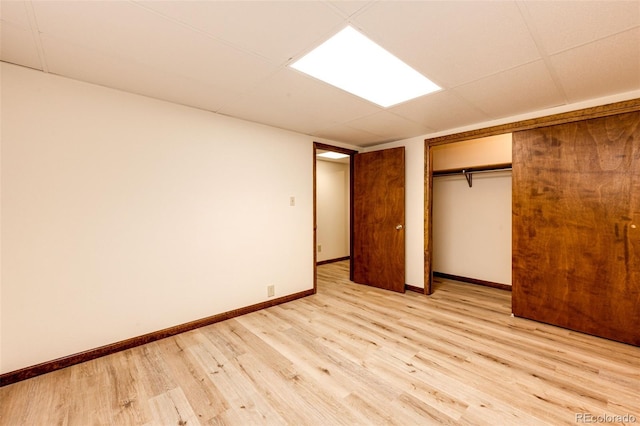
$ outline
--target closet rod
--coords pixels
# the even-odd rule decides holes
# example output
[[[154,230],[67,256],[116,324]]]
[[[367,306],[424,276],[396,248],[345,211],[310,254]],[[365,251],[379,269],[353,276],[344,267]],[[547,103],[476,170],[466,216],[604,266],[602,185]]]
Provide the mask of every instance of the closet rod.
[[[483,173],[512,170],[512,163],[501,163],[503,164],[498,164],[483,166],[464,168],[454,169],[450,169],[435,171],[432,174],[433,177],[445,176],[457,175],[462,174],[468,182],[469,187],[472,187],[472,178],[473,174],[478,173]]]
[[[463,174],[488,172],[501,171],[507,171],[512,169],[512,163],[501,163],[503,164],[498,164],[483,166],[479,166],[463,168],[449,169],[433,171],[432,175],[435,177],[440,176],[446,176]]]
[[[473,174],[484,173],[504,171],[509,171],[513,169],[510,167],[505,167],[505,168],[486,170],[465,169],[458,172],[446,172],[448,173],[434,172],[432,176],[437,177],[457,175],[468,173],[466,174]]]

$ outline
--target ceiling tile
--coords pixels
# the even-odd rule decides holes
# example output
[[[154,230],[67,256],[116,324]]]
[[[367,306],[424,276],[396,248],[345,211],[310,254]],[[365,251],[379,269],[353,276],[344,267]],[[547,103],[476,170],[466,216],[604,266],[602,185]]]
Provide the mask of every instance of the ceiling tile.
[[[322,2],[310,1],[227,1],[174,2],[141,1],[140,4],[180,21],[230,43],[235,46],[255,53],[271,60],[278,64],[282,64],[309,48],[310,44],[318,44],[331,35],[328,30],[338,31],[343,24],[343,19],[331,8]]]
[[[388,111],[383,111],[364,117],[350,121],[346,124],[351,127],[365,131],[380,136],[380,143],[392,141],[395,139],[403,139],[428,133],[434,130],[421,124],[417,123]]]
[[[492,118],[500,118],[530,111],[544,109],[564,104],[566,101],[556,86],[543,61],[539,61],[524,65],[453,89],[460,97],[484,112]]]
[[[449,88],[468,82],[539,59],[540,55],[515,2],[507,1],[440,1],[377,2],[354,20],[364,33],[442,87]]]
[[[223,86],[216,87],[211,85],[189,79],[179,75],[163,72],[132,61],[124,61],[119,57],[108,56],[80,46],[76,46],[61,40],[43,36],[42,40],[47,56],[47,60],[50,72],[83,81],[181,104],[212,111],[216,111],[223,104],[240,95]]]
[[[220,112],[231,116],[246,117],[250,120],[283,128],[287,128],[304,133],[309,134],[319,129],[374,113],[381,109],[373,104],[291,69],[285,68],[268,80],[264,82],[241,101],[221,108]]]
[[[4,1],[0,2],[0,20],[6,22],[10,23],[23,29],[29,30],[31,28],[26,9],[27,3],[26,1],[19,1]]]
[[[42,70],[43,68],[38,53],[37,47],[31,31],[4,21],[0,23],[0,60],[32,68]]]
[[[346,17],[350,17],[363,10],[367,6],[373,3],[373,1],[367,0],[358,1],[354,0],[331,0],[326,2],[337,9]]]
[[[535,28],[537,38],[541,43],[547,54],[552,54],[600,39],[640,25],[640,1],[625,1],[607,0],[605,1],[536,1],[522,2],[523,7],[528,11],[528,19]]]
[[[640,89],[640,28],[636,28],[550,57],[550,61],[568,97],[570,102],[575,102]]]
[[[361,147],[369,146],[381,143],[382,138],[380,136],[358,129],[356,129],[344,124],[338,125],[323,129],[312,133],[312,135],[321,138],[338,141]]]
[[[427,127],[438,131],[465,126],[472,123],[486,121],[489,117],[473,106],[461,99],[453,92],[449,90],[445,90],[439,92],[427,95],[412,101],[401,104],[390,109],[393,113],[407,118],[411,120],[422,124]]]
[[[66,2],[62,5],[57,2],[42,2],[35,5],[39,28],[44,35],[69,40],[107,55],[120,57],[124,60],[138,62],[161,72],[175,73],[200,81],[224,82],[224,86],[232,90],[242,91],[246,90],[275,71],[277,67],[254,55],[245,53],[201,33],[172,22],[146,9],[139,7],[132,3],[116,2]]]

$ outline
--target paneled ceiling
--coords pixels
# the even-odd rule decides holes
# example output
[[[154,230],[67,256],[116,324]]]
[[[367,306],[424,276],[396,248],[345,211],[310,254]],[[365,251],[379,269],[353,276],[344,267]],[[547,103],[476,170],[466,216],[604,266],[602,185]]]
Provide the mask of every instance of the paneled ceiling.
[[[422,135],[640,89],[640,1],[169,1],[1,1],[1,60],[55,74],[239,118],[362,147]],[[444,90],[387,109],[382,108],[293,70],[288,65],[349,24],[440,85]]]

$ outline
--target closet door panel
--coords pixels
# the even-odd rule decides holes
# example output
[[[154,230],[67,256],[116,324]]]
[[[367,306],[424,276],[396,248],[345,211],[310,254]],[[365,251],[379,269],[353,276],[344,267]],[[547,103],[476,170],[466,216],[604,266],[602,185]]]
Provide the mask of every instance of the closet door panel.
[[[640,112],[625,114],[518,132],[513,137],[513,314],[520,316],[635,345],[640,345],[640,227]]]

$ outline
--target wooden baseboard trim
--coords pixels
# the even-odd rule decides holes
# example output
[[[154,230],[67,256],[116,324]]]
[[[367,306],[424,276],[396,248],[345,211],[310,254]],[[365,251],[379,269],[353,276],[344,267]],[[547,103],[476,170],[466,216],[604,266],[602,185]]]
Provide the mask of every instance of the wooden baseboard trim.
[[[414,286],[407,284],[405,284],[405,289],[408,291],[416,292],[421,294],[425,294],[425,289],[420,287]]]
[[[321,265],[338,262],[340,261],[349,260],[350,258],[350,256],[346,256],[344,257],[337,258],[320,261],[317,262],[318,267],[320,265]]]
[[[305,297],[314,294],[314,288],[242,308],[237,309],[168,328],[100,347],[20,369],[0,375],[0,387],[1,387],[67,367],[118,352],[185,332],[270,307]]]
[[[471,278],[448,274],[434,271],[432,276],[437,277],[458,281],[474,284],[505,290],[511,291],[513,286],[504,284],[487,281]]]

